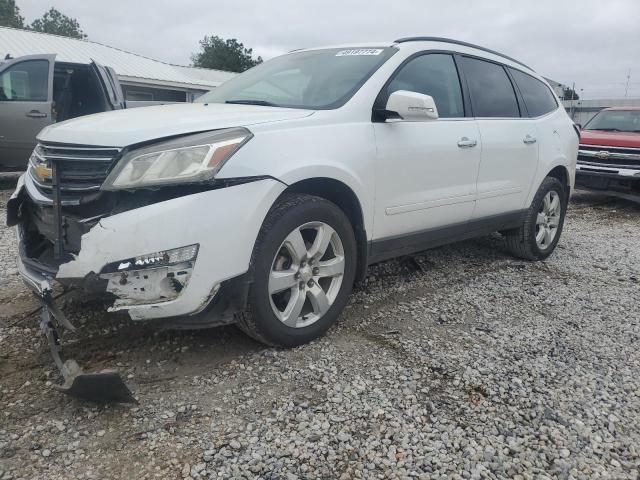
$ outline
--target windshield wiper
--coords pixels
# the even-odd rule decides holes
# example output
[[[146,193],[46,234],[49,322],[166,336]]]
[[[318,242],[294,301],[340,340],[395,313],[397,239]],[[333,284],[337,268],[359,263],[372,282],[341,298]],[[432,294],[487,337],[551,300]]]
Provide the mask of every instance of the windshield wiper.
[[[593,128],[593,130],[606,131],[617,131],[619,132],[622,131],[616,128]]]
[[[267,101],[261,100],[255,100],[247,99],[249,100],[237,99],[234,99],[230,100],[226,100],[225,103],[228,104],[235,104],[254,105],[265,106],[276,107],[279,106],[275,104]]]

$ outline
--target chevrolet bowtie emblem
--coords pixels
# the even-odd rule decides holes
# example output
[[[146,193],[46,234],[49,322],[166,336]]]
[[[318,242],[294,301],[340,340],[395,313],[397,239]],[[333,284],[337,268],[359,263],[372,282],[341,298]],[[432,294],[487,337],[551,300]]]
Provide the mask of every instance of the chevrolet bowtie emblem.
[[[52,169],[42,164],[40,164],[35,167],[35,172],[37,177],[41,179],[48,179],[52,177]]]
[[[600,151],[596,153],[595,156],[596,157],[600,159],[604,160],[609,158],[610,154],[608,151]]]

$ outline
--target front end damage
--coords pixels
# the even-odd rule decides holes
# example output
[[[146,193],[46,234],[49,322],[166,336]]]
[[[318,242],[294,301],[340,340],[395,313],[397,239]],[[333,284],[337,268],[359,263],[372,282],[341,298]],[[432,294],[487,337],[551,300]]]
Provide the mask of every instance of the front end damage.
[[[77,330],[57,306],[53,297],[53,289],[51,277],[45,272],[39,271],[27,266],[19,257],[18,262],[18,270],[26,285],[30,287],[41,303],[40,329],[46,340],[53,359],[63,378],[63,384],[55,385],[56,389],[70,396],[98,402],[110,402],[131,403],[136,401],[131,392],[116,370],[104,370],[100,372],[85,373],[74,359],[65,359],[62,349],[61,334],[62,329],[72,331]]]
[[[95,401],[131,402],[135,399],[116,371],[85,373],[72,359],[66,360],[61,351],[61,331],[74,329],[72,322],[66,319],[53,300],[53,291],[56,284],[106,296],[111,300],[110,311],[126,311],[133,320],[153,320],[161,328],[201,328],[233,323],[235,314],[244,308],[249,281],[247,274],[255,238],[269,207],[286,186],[269,177],[217,182],[206,185],[115,192],[98,188],[109,168],[100,175],[93,163],[82,172],[78,162],[65,174],[66,163],[60,162],[53,168],[50,180],[44,183],[30,170],[21,177],[16,190],[7,205],[7,224],[17,226],[19,245],[18,267],[21,277],[42,303],[41,328],[64,380],[59,389],[67,394]],[[92,152],[88,148],[79,152],[86,157]]]

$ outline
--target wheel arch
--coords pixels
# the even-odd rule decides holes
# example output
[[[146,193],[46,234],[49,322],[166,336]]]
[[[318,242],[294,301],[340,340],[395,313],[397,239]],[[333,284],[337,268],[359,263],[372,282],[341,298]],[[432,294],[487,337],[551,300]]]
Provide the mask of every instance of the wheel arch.
[[[567,197],[568,198],[571,192],[571,188],[570,175],[568,168],[564,165],[557,165],[549,171],[545,177],[552,177],[557,179],[564,185],[566,189]]]
[[[356,239],[358,256],[357,261],[356,282],[363,280],[365,278],[367,269],[368,245],[364,213],[361,203],[352,188],[342,181],[327,177],[314,177],[298,181],[289,185],[282,193],[281,195],[292,193],[302,193],[320,197],[333,203],[339,207],[346,215],[353,227],[354,233]]]

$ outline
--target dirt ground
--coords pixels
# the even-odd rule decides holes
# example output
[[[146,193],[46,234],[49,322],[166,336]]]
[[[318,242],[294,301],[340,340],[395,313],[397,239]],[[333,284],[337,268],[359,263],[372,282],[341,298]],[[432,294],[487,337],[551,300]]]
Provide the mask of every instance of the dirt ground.
[[[138,405],[98,405],[65,397],[52,388],[59,378],[38,328],[38,305],[15,275],[15,233],[3,226],[0,235],[0,479],[115,478],[638,478],[640,439],[640,205],[581,192],[574,196],[558,251],[545,262],[531,263],[514,259],[505,252],[498,234],[374,266],[364,284],[357,287],[340,322],[326,337],[294,350],[266,348],[231,327],[189,332],[162,331],[130,321],[126,315],[106,314],[102,305],[73,292],[59,299],[68,317],[80,327],[76,334],[64,334],[65,352],[88,370],[118,367],[139,401]],[[8,190],[0,193],[0,215],[4,220]]]

